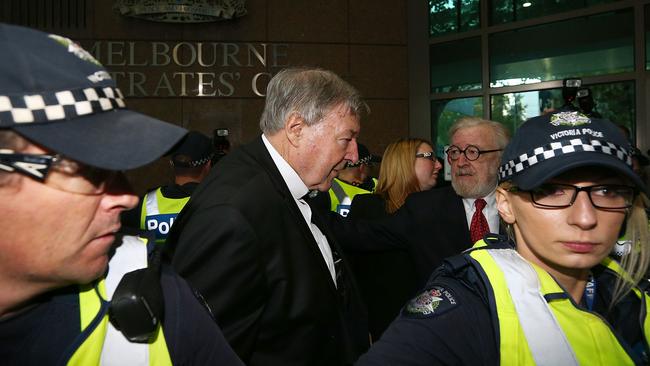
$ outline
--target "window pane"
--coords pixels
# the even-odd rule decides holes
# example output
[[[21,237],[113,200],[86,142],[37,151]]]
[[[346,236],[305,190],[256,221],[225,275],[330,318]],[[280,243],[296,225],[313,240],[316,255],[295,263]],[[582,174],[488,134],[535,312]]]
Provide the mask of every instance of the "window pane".
[[[491,97],[491,119],[505,124],[512,132],[528,119],[561,107],[565,104],[562,97],[562,88],[496,95]],[[608,119],[617,124],[626,126],[634,137],[635,125],[635,85],[633,81],[615,83],[599,84],[586,86],[591,92],[595,106],[592,111],[598,113],[604,118]],[[579,107],[578,102],[574,106]]]
[[[583,0],[579,1],[575,0],[492,0],[490,3],[490,24],[499,24],[514,21],[525,20],[572,10],[589,7],[594,5],[613,2],[619,0]]]
[[[490,51],[490,78],[492,87],[526,84],[542,81],[559,80],[564,78],[629,72],[634,70],[634,20],[631,8],[623,11],[608,13],[520,29],[491,35],[489,39]]]
[[[469,30],[479,28],[479,0],[429,0],[429,6],[430,36],[437,36],[449,33],[462,32]]]
[[[561,89],[546,90],[516,93],[510,93],[491,96],[491,119],[502,123],[507,126],[512,134],[522,123],[528,119],[549,111],[560,108],[563,104]]]
[[[648,6],[645,6],[645,29],[646,61],[646,70],[650,70],[650,5],[646,5]]]
[[[617,83],[592,85],[588,86],[593,93],[594,102],[596,103],[595,110],[601,114],[603,118],[608,119],[617,124],[625,126],[631,131],[631,136],[634,142],[636,119],[635,94],[635,85],[634,81],[628,81]]]
[[[431,91],[433,93],[461,91],[481,89],[481,51],[480,38],[476,37],[462,40],[438,44],[432,44],[430,47],[430,63]]]
[[[462,98],[450,100],[435,100],[431,102],[432,128],[432,140],[436,144],[437,156],[444,156],[444,146],[449,144],[449,139],[447,133],[451,125],[459,118],[465,116],[476,116],[483,117],[482,97],[471,97],[469,98]]]

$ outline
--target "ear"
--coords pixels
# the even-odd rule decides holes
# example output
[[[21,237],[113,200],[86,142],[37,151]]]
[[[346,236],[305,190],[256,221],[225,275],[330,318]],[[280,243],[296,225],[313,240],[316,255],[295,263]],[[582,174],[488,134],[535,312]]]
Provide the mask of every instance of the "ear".
[[[501,217],[505,223],[510,224],[514,224],[515,220],[515,216],[512,209],[512,203],[510,199],[509,194],[504,188],[498,187],[496,191],[496,201],[497,209]]]
[[[303,136],[303,129],[307,126],[305,121],[303,117],[296,112],[291,112],[284,124],[284,130],[288,140],[293,146],[297,146]]]

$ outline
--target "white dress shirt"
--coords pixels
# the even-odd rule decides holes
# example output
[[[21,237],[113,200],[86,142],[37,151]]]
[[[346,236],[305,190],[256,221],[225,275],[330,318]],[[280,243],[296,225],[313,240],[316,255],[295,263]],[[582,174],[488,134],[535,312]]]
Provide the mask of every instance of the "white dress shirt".
[[[304,219],[311,231],[314,238],[317,243],[322,255],[329,270],[334,283],[336,286],[336,274],[332,252],[326,237],[315,224],[311,222],[312,213],[310,207],[304,199],[301,199],[309,192],[308,188],[295,171],[277,151],[268,140],[265,135],[262,135],[262,140],[273,160],[287,186],[299,209],[302,214]]]
[[[482,198],[486,201],[486,205],[483,210],[483,213],[487,220],[491,233],[499,233],[499,216],[498,211],[496,207],[496,189],[489,194]],[[464,198],[462,199],[465,211],[468,228],[470,227],[472,218],[476,209],[474,203],[475,199],[469,198]]]

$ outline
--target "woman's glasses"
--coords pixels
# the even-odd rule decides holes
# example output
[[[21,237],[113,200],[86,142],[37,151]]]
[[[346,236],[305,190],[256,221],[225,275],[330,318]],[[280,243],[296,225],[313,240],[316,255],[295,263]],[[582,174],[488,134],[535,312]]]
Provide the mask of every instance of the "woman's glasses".
[[[418,153],[415,155],[417,159],[418,158],[422,158],[427,159],[432,161],[436,161],[436,157],[434,153],[435,152],[426,152],[422,153]]]
[[[523,191],[516,187],[510,188],[509,191],[521,191],[529,193],[532,201],[538,206],[554,208],[564,208],[573,205],[576,199],[578,194],[582,191],[586,192],[593,206],[597,208],[608,209],[622,209],[631,207],[637,192],[635,188],[630,186],[610,184],[586,186],[582,187],[572,185],[549,183],[527,191]]]

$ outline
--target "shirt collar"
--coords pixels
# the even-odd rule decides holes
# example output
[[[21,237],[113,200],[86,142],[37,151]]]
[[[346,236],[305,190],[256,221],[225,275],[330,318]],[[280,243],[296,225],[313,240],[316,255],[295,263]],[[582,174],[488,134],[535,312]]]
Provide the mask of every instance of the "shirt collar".
[[[486,207],[491,208],[491,207],[495,207],[496,203],[496,189],[484,197],[482,197],[486,202]],[[474,201],[477,199],[471,198],[464,198],[462,199],[464,206],[466,212],[470,212],[474,210]]]
[[[272,145],[264,134],[262,134],[262,140],[276,166],[278,169],[293,198],[299,200],[309,192],[309,189],[301,179],[297,173],[286,161]]]

